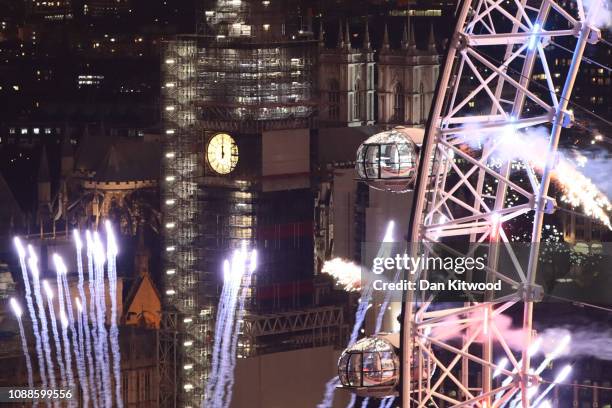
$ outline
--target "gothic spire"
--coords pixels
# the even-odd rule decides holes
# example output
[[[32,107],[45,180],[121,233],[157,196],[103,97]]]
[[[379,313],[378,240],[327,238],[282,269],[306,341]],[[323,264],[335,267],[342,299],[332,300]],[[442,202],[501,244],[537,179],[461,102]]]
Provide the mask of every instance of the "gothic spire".
[[[388,51],[390,47],[389,37],[388,28],[387,24],[385,22],[384,30],[384,34],[383,38],[382,47],[383,50]]]
[[[338,35],[337,44],[337,48],[343,48],[344,46],[343,29],[342,22],[340,19],[339,24]]]
[[[435,35],[434,37],[433,23],[430,27],[429,37],[428,42],[428,52],[433,55],[437,55],[438,53],[436,46]]]
[[[364,33],[363,48],[367,50],[371,50],[371,45],[369,29],[369,20],[366,16],[366,20]]]
[[[345,42],[345,46],[347,49],[351,49],[352,48],[351,44],[351,40],[349,23],[347,20],[346,25]]]
[[[405,50],[408,49],[409,43],[409,37],[408,32],[409,20],[406,21],[408,22],[404,22],[402,38],[401,43],[401,48]]]
[[[322,19],[320,23],[318,38],[320,47],[324,47],[325,45],[324,37],[325,35],[324,27]]]

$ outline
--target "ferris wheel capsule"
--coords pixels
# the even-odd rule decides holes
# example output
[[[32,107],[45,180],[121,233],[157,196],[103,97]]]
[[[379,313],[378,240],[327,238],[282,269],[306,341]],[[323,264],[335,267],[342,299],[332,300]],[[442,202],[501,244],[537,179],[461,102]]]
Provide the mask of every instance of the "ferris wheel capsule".
[[[396,127],[396,128],[373,135],[362,143],[358,149],[356,161],[356,169],[360,179],[375,189],[397,193],[409,192],[413,187],[416,179],[419,158],[417,145],[422,139],[423,129]]]
[[[341,384],[340,388],[346,389],[361,397],[367,397],[380,398],[398,395],[398,387],[400,380],[400,362],[399,333],[380,333],[359,340],[344,351],[338,360],[338,373]],[[433,373],[435,367],[429,362],[419,369],[417,354],[414,353],[411,366],[411,377],[415,386],[421,381],[427,380]]]

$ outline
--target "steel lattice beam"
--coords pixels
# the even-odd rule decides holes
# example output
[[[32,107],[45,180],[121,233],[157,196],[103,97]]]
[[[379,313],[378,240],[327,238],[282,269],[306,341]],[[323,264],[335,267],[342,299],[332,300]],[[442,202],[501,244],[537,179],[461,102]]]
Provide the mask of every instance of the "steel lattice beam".
[[[591,24],[589,16],[597,12],[598,4],[585,11],[583,1],[577,1],[575,15],[557,0],[465,0],[459,9],[457,27],[449,46],[421,155],[421,169],[416,186],[409,242],[422,242],[431,254],[433,244],[443,243],[445,238],[463,236],[472,243],[500,243],[489,251],[487,272],[512,287],[514,292],[499,299],[488,293],[486,303],[466,303],[463,307],[433,312],[429,311],[430,299],[424,299],[415,307],[415,294],[408,293],[404,306],[402,333],[402,407],[422,407],[444,401],[454,406],[499,407],[520,392],[523,407],[530,406],[526,391],[530,381],[530,351],[534,292],[540,241],[544,214],[555,201],[547,196],[561,131],[573,120],[568,104],[585,46],[598,41],[601,32]],[[527,174],[528,186],[521,185],[512,178],[511,158],[494,167],[488,162],[502,148],[494,137],[475,148],[461,148],[466,136],[476,129],[491,133],[509,131],[513,134],[532,126],[546,127],[548,131],[548,149],[540,175],[527,163],[522,163]],[[532,216],[531,246],[528,265],[524,269],[517,260],[502,223],[526,214]],[[547,55],[547,44],[554,38],[566,38],[575,42],[573,59],[561,88],[555,87]],[[520,359],[515,356],[502,332],[491,319],[514,305],[523,309],[523,337]],[[443,326],[450,320],[457,331],[466,331],[461,348],[432,333],[432,328]],[[410,378],[412,366],[418,366],[421,373],[427,367],[436,367],[442,374],[421,382]],[[482,375],[482,386],[477,389],[468,383],[467,362],[477,366]],[[499,368],[493,360],[493,343],[499,344],[511,365],[511,369]],[[513,270],[498,270],[499,246],[507,250],[512,260]],[[538,92],[531,78],[536,67],[541,69],[546,78],[545,92]],[[432,347],[444,350],[454,356],[449,362],[442,362],[431,352]],[[445,381],[450,381],[458,391],[453,398],[440,389]],[[496,387],[492,378],[492,370],[497,370],[509,380]],[[481,347],[471,347],[478,336],[485,336]],[[506,200],[509,191],[521,198],[511,203]],[[491,193],[484,190],[486,180],[496,185]],[[428,271],[422,270],[409,278],[425,277]],[[415,348],[423,352],[412,353]]]

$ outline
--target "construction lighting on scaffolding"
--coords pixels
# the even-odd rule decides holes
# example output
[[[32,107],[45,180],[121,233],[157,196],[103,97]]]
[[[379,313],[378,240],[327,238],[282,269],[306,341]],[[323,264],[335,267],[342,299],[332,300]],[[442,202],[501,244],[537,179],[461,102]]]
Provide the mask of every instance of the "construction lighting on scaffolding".
[[[169,252],[173,252],[175,251],[175,247],[173,246],[168,246],[167,248],[166,246],[166,251]]]
[[[166,106],[166,111],[174,111],[175,109],[176,108],[172,105]]]
[[[168,176],[164,179],[169,182],[175,181],[175,177],[173,176]]]
[[[186,341],[182,344],[184,345],[182,346],[189,347],[193,345],[193,341]]]
[[[176,273],[175,269],[168,269],[166,272],[167,275],[174,275]]]
[[[166,64],[171,65],[175,63],[175,60],[173,59],[166,59],[165,62]]]
[[[173,199],[168,199],[165,201],[166,205],[173,205],[175,204],[175,200]]]
[[[169,229],[173,229],[175,227],[175,223],[171,222],[170,223],[166,223],[166,228]]]
[[[166,158],[173,158],[175,157],[175,153],[173,152],[169,152],[165,154]]]
[[[175,290],[171,289],[170,289],[166,291],[166,294],[171,296],[176,294]]]
[[[186,323],[190,323],[194,320],[191,319],[193,318],[187,317],[183,319],[183,322]]]
[[[171,134],[175,134],[175,130],[173,129],[167,129],[166,132],[166,134],[171,135]]]

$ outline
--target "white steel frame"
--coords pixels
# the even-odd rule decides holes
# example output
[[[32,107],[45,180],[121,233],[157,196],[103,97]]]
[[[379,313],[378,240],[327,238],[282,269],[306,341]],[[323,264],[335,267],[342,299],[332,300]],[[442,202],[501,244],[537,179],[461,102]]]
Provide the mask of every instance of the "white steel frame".
[[[411,242],[433,243],[450,236],[465,236],[471,243],[496,242],[514,256],[503,223],[526,213],[533,213],[529,262],[526,269],[513,257],[514,271],[497,270],[498,254],[496,248],[489,251],[488,271],[513,289],[513,294],[497,299],[488,294],[489,303],[466,303],[463,307],[433,312],[427,300],[417,303],[413,293],[407,294],[404,306],[402,333],[402,406],[420,408],[443,401],[449,406],[500,407],[513,398],[520,398],[522,407],[529,407],[527,388],[537,379],[530,371],[533,303],[538,297],[535,280],[544,213],[555,205],[555,201],[547,195],[562,127],[571,125],[573,119],[568,103],[586,44],[598,42],[600,33],[587,16],[597,13],[598,3],[586,10],[582,0],[576,0],[577,17],[566,10],[558,0],[465,0],[458,11],[457,27],[449,47],[421,156],[421,170],[415,190]],[[531,126],[546,126],[549,130],[546,164],[539,175],[525,162],[529,187],[522,187],[511,179],[511,161],[494,167],[487,162],[499,146],[494,138],[479,149],[461,149],[462,136],[478,127],[491,133],[512,129],[518,131]],[[561,94],[555,88],[547,55],[547,45],[552,37],[576,37],[573,61],[567,71]],[[523,310],[523,337],[520,355],[514,353],[493,318],[515,305]],[[469,327],[459,348],[433,334],[432,328],[450,324],[458,332]],[[422,371],[430,364],[435,365],[439,374],[427,380],[411,382],[411,366],[418,366]],[[534,92],[531,77],[537,63],[545,73],[547,91],[542,95]],[[479,367],[482,374],[482,386],[474,387],[468,380],[468,363]],[[492,349],[495,342],[500,345],[509,364],[508,368],[498,366],[493,357]],[[448,363],[440,362],[431,348],[446,350],[454,356]],[[451,380],[458,392],[452,396],[439,389],[445,380]],[[484,191],[485,179],[496,183],[496,191],[490,194]],[[493,382],[493,369],[508,380],[497,386]],[[506,196],[510,190],[522,198],[515,203],[507,203]],[[465,106],[477,100],[479,114],[469,113]],[[484,339],[481,347],[471,347],[481,334]],[[451,170],[458,182],[446,178]],[[413,348],[421,349],[421,353],[412,353]]]

